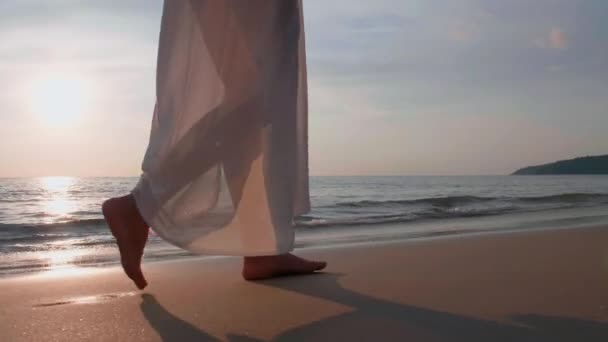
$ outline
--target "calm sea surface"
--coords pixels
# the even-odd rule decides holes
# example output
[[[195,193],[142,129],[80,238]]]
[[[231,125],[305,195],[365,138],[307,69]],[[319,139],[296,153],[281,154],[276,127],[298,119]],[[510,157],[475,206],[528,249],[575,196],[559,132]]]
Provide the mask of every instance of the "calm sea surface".
[[[312,177],[311,182],[311,195],[313,211],[297,220],[301,236],[313,231],[339,230],[346,235],[362,227],[371,232],[389,224],[399,224],[405,232],[409,226],[424,222],[436,222],[438,226],[445,226],[446,222],[468,218],[499,218],[506,215],[537,213],[568,213],[591,208],[608,208],[608,176],[483,176],[449,177],[405,176],[401,177]],[[102,219],[99,206],[107,198],[128,193],[137,182],[137,178],[84,178],[53,177],[49,178],[0,178],[0,273],[11,273],[78,265],[90,266],[117,262],[117,257],[112,238]],[[147,252],[148,259],[190,255],[153,237]]]

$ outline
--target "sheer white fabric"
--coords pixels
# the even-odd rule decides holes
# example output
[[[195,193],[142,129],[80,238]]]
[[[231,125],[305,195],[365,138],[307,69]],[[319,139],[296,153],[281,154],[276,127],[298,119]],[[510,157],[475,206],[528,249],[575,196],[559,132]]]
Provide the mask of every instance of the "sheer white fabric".
[[[294,248],[293,217],[309,211],[307,143],[307,93],[304,36],[301,1],[293,0],[242,1],[238,0],[167,0],[164,5],[157,68],[157,98],[149,145],[142,165],[143,173],[133,193],[142,216],[155,232],[166,240],[184,249],[203,254],[242,255],[248,256],[282,254]]]

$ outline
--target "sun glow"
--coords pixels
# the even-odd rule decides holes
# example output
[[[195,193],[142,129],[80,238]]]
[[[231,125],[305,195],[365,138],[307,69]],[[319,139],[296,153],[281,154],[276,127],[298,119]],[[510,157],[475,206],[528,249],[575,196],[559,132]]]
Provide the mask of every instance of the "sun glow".
[[[42,119],[48,124],[57,125],[63,125],[71,123],[81,115],[86,105],[89,101],[90,90],[87,84],[82,77],[74,74],[64,73],[49,73],[38,76],[31,84],[31,88],[28,94],[28,102],[31,107],[31,111]]]
[[[48,216],[50,223],[67,218],[68,218],[70,213],[76,210],[76,203],[70,199],[67,193],[72,185],[74,184],[74,179],[70,177],[46,177],[40,178],[41,186],[46,191],[45,206],[45,212]]]
[[[63,193],[67,191],[74,183],[74,177],[57,176],[59,177],[44,177],[40,178],[41,184],[45,190],[53,192],[59,192]]]
[[[54,268],[70,266],[78,257],[89,254],[84,251],[77,249],[67,249],[61,250],[51,251],[45,254],[48,259],[49,267]]]

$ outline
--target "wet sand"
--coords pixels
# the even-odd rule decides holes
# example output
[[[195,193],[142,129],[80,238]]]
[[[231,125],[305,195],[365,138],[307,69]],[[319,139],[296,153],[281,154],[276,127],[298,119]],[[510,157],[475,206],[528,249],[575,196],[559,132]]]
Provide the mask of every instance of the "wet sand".
[[[321,341],[608,341],[608,226],[571,229],[559,229],[528,232],[494,233],[412,240],[401,242],[299,250],[299,255],[328,260],[327,272],[317,275],[283,278],[260,282],[245,282],[240,277],[240,260],[236,258],[207,258],[148,263],[143,267],[151,286],[139,292],[118,268],[69,270],[1,279],[0,284],[0,341],[90,340],[99,341],[256,341],[260,340]]]

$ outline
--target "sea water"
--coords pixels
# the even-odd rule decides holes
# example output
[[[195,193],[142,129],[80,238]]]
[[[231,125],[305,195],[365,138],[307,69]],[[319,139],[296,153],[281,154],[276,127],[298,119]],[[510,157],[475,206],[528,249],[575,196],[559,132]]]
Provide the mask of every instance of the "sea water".
[[[371,177],[311,177],[311,212],[297,219],[297,246],[320,245],[347,241],[355,236],[368,240],[374,240],[388,231],[392,237],[435,235],[439,233],[460,233],[473,230],[453,228],[476,226],[474,221],[483,222],[485,229],[504,229],[505,225],[490,224],[510,217],[509,227],[526,217],[571,219],[568,225],[576,225],[576,219],[584,210],[608,214],[608,180],[608,176],[410,176]],[[0,178],[0,274],[36,271],[60,267],[95,266],[116,263],[118,259],[114,241],[103,220],[100,210],[101,203],[107,198],[127,194],[137,182],[137,177],[118,178],[106,177],[86,178],[64,177],[47,177],[43,178]],[[153,235],[146,251],[146,259],[160,259],[193,255],[169,245]],[[536,225],[527,225],[531,230]]]

